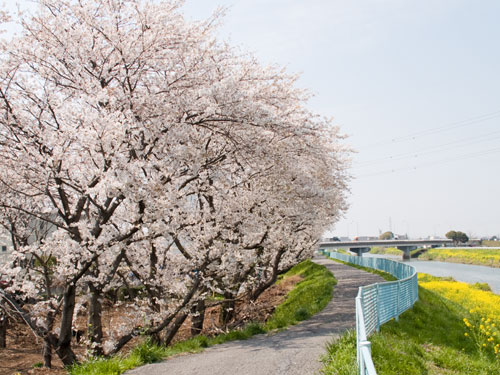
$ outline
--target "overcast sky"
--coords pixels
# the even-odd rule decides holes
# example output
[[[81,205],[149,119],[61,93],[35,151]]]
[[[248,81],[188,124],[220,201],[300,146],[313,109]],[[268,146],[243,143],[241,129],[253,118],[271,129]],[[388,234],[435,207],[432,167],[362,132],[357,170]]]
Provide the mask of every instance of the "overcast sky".
[[[387,230],[413,237],[443,235],[450,229],[461,230],[472,236],[490,236],[500,234],[500,3],[496,0],[337,0],[186,0],[185,13],[188,19],[205,19],[219,6],[228,7],[227,12],[219,33],[220,37],[255,54],[262,63],[284,65],[291,73],[301,73],[299,85],[311,90],[316,96],[309,103],[312,109],[333,119],[349,137],[347,141],[357,152],[353,159],[350,207],[344,218],[333,226],[331,234],[341,236],[374,235]],[[24,8],[28,1],[19,1]]]

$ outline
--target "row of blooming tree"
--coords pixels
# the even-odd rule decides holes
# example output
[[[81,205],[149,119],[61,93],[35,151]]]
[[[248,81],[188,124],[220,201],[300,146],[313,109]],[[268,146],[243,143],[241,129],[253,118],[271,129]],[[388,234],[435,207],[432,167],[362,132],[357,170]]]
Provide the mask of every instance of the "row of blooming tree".
[[[0,272],[9,285],[2,294],[44,342],[44,364],[49,367],[54,350],[66,366],[77,361],[72,345],[72,331],[77,313],[87,314],[89,349],[94,355],[113,355],[139,333],[168,344],[188,315],[192,314],[194,330],[200,329],[207,295],[217,293],[226,297],[224,314],[230,317],[232,304],[238,296],[254,299],[276,280],[277,275],[312,254],[314,242],[345,208],[347,152],[338,133],[329,120],[314,115],[304,106],[309,95],[293,86],[296,78],[277,68],[260,66],[252,57],[240,53],[215,39],[214,34],[219,15],[202,22],[185,22],[180,11],[181,1],[101,0],[40,0],[37,13],[20,17],[22,32],[17,38],[1,42],[0,87],[0,223],[11,235],[15,249],[11,262]],[[117,327],[103,327],[102,319],[104,295],[125,286],[139,288],[142,292],[129,295],[129,316]]]

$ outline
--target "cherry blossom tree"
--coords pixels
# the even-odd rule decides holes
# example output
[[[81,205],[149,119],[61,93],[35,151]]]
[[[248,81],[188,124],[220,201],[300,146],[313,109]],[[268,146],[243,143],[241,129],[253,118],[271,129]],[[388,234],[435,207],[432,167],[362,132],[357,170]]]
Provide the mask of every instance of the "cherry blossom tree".
[[[240,294],[256,297],[276,280],[278,274],[311,255],[317,238],[346,208],[348,152],[335,126],[306,109],[307,93],[294,87],[297,78],[276,67],[263,67],[251,56],[245,55],[216,40],[214,33],[220,14],[201,22],[185,22],[180,11],[181,1],[156,2],[136,0],[40,0],[37,13],[21,17],[22,35],[1,45],[0,87],[0,221],[11,233],[17,247],[12,261],[2,272],[12,280],[7,291],[32,304],[29,313],[19,305],[19,311],[45,343],[45,366],[50,366],[52,348],[67,366],[77,360],[71,346],[71,333],[79,308],[84,309],[89,321],[88,335],[92,354],[114,354],[141,332],[168,343],[187,316],[202,307],[208,293],[217,292],[232,300]],[[145,292],[130,299],[130,316],[115,330],[103,333],[102,300],[106,292],[124,285],[136,285]]]

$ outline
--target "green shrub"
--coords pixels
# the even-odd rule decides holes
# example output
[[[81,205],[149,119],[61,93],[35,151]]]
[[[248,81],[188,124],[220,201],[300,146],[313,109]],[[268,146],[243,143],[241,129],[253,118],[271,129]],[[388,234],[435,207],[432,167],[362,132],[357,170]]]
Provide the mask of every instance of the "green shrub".
[[[300,321],[308,319],[310,317],[310,313],[309,312],[306,308],[302,307],[298,309],[295,312],[294,316],[295,320]]]
[[[473,284],[472,283],[472,287],[476,289],[485,291],[489,291],[491,292],[492,290],[488,283],[483,283],[477,282]]]
[[[152,363],[157,362],[162,360],[165,354],[165,349],[153,343],[150,338],[146,338],[143,342],[134,348],[130,354],[130,357],[134,357],[137,358],[137,362],[144,363]]]

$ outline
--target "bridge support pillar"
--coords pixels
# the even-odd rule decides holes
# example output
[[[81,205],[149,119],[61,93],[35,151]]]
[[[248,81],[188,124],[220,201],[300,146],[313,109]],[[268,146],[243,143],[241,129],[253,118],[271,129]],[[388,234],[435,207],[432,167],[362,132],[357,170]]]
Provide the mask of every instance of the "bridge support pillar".
[[[403,260],[410,260],[411,258],[410,249],[408,248],[403,250]]]
[[[358,255],[356,256],[362,256],[363,253],[368,252],[370,251],[370,247],[355,247],[357,248],[352,248],[348,249],[352,252],[354,252]]]
[[[403,251],[403,260],[410,260],[411,256],[410,252],[411,250],[415,250],[418,247],[414,246],[397,246],[398,249]]]

